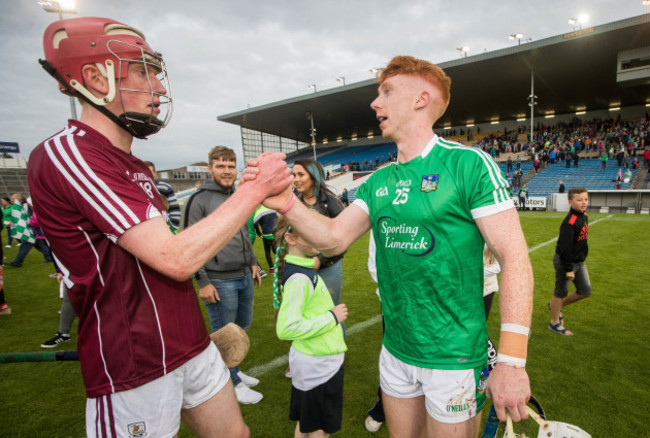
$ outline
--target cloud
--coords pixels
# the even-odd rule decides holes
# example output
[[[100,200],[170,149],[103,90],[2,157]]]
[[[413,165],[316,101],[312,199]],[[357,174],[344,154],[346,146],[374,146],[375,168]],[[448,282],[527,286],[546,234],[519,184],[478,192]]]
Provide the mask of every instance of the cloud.
[[[217,116],[309,93],[308,84],[316,84],[319,90],[342,86],[335,78],[345,76],[347,84],[371,78],[368,69],[383,66],[396,54],[410,54],[439,63],[457,58],[455,47],[469,45],[470,55],[513,45],[506,36],[518,31],[537,40],[570,31],[567,19],[585,10],[592,15],[590,25],[596,25],[649,12],[640,2],[612,2],[608,0],[547,0],[541,8],[538,2],[507,0],[502,2],[421,0],[402,2],[383,0],[364,1],[334,0],[327,2],[312,0],[279,0],[272,2],[242,0],[237,2],[198,0],[180,3],[175,0],[110,1],[78,0],[79,15],[110,17],[141,29],[154,49],[163,53],[169,71],[175,108],[170,125],[147,141],[134,141],[133,153],[142,158],[155,161],[158,168],[173,167],[203,160],[210,147],[220,143],[241,151],[239,127],[217,121]],[[41,37],[45,28],[57,15],[44,13],[36,1],[0,2],[1,70],[0,141],[19,141],[24,157],[39,142],[63,127],[70,112],[68,100],[56,90],[56,83],[38,66],[37,59],[43,57]]]

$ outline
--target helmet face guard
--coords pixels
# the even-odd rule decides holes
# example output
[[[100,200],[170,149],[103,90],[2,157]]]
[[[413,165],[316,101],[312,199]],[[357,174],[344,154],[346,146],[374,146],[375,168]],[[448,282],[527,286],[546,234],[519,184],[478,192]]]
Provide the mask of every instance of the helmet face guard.
[[[59,81],[59,88],[63,93],[81,98],[103,113],[118,125],[139,139],[160,131],[169,122],[173,110],[171,92],[166,67],[161,55],[151,49],[142,33],[136,29],[110,19],[91,17],[84,17],[57,21],[49,25],[44,34],[44,49],[46,61],[40,61],[44,68]],[[82,74],[82,67],[88,64],[95,64],[108,81],[109,91],[105,96],[98,97],[92,94],[84,85]],[[148,89],[126,89],[121,86],[121,82],[127,76],[129,64],[134,63],[143,63],[149,85]],[[122,97],[124,93],[149,93],[151,100],[151,111],[147,113],[128,112],[124,105]],[[104,107],[119,94],[121,105],[121,114],[117,116]],[[167,92],[166,94],[154,92],[154,87],[150,80],[152,70]],[[153,108],[164,107],[164,115],[161,119],[155,116]]]

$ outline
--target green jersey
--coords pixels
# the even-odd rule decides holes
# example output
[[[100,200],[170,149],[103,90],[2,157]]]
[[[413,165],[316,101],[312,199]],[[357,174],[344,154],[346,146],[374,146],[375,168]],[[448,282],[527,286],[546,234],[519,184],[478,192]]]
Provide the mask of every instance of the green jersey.
[[[481,150],[447,141],[434,135],[420,156],[405,163],[395,163],[377,171],[357,191],[355,204],[368,213],[376,246],[376,264],[385,324],[384,347],[402,362],[425,368],[450,369],[467,369],[482,365],[486,360],[487,331],[483,303],[483,266],[482,253],[484,241],[474,220],[515,207],[508,183],[492,158]]]

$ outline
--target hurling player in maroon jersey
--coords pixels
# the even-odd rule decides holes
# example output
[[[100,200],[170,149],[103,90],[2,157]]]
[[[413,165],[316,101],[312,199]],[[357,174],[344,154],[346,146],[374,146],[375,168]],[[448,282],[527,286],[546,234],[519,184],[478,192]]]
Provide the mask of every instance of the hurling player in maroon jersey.
[[[87,395],[86,428],[88,437],[176,436],[181,418],[199,437],[248,437],[228,372],[219,353],[210,341],[190,277],[229,241],[265,197],[279,192],[291,182],[283,154],[264,154],[257,159],[259,172],[254,180],[249,181],[215,212],[175,236],[169,229],[167,213],[147,166],[130,152],[133,138],[144,138],[159,131],[168,123],[172,107],[165,65],[160,54],[152,50],[140,30],[107,18],[85,17],[53,22],[44,33],[45,58],[40,64],[57,80],[61,91],[80,99],[82,108],[80,120],[70,120],[63,130],[40,144],[30,155],[28,175],[34,208],[62,272],[73,308],[80,318],[78,352]]]

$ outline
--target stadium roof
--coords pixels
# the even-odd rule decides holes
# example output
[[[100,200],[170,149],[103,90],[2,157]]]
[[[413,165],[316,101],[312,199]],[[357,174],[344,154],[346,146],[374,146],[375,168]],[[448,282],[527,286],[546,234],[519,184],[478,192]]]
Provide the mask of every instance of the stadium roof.
[[[452,78],[451,101],[446,112],[433,128],[441,129],[445,126],[460,126],[470,123],[488,123],[494,120],[513,120],[530,114],[528,102],[531,86],[531,69],[534,73],[534,94],[538,96],[535,117],[542,116],[552,111],[556,114],[565,114],[583,110],[589,111],[617,106],[623,107],[648,104],[650,100],[650,40],[650,13],[639,16],[508,48],[438,64]],[[380,133],[374,111],[368,106],[377,94],[377,84],[372,79],[219,116],[218,120],[254,130],[304,142],[310,143],[310,123],[306,116],[309,111],[313,114],[318,143],[324,138],[332,141],[339,137],[347,140],[354,135],[362,138],[373,132],[377,137]],[[617,81],[618,57],[625,51],[637,51],[630,65],[648,75],[636,75],[637,79],[624,82]]]

